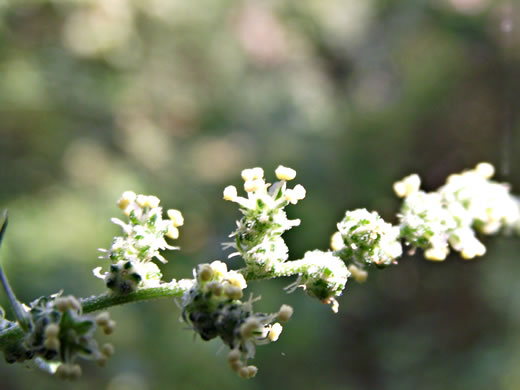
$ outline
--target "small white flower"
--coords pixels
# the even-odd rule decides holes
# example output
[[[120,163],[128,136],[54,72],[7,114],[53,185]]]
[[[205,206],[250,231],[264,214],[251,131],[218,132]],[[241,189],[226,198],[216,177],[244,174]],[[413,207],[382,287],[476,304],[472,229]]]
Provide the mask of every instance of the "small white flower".
[[[296,171],[293,169],[279,165],[275,172],[276,176],[279,180],[284,180],[288,181],[293,180],[296,176]]]
[[[179,210],[173,209],[169,209],[167,212],[167,214],[169,218],[173,223],[174,226],[177,227],[182,226],[184,223],[184,218],[182,214]]]
[[[248,169],[244,169],[242,172],[242,179],[245,181],[252,181],[256,179],[262,179],[264,175],[264,172],[262,168],[256,167],[257,168]]]
[[[294,189],[287,189],[285,192],[285,199],[290,202],[290,203],[295,204],[300,200],[304,199],[306,195],[306,191],[304,187],[299,184],[294,187]]]
[[[265,188],[265,183],[263,179],[255,178],[256,179],[245,181],[244,184],[244,190],[249,193],[258,191]]]
[[[416,174],[412,174],[399,181],[394,184],[393,188],[395,192],[398,196],[403,198],[408,196],[419,190],[421,182],[420,177]]]
[[[231,186],[228,186],[224,189],[223,196],[224,199],[230,201],[235,201],[235,198],[236,200],[238,194],[235,186],[229,185]]]
[[[243,275],[236,271],[232,270],[230,270],[225,276],[225,280],[232,285],[237,287],[241,289],[242,290],[246,288],[247,284],[245,279]]]
[[[227,274],[228,270],[227,269],[227,265],[224,263],[218,260],[214,260],[210,265],[213,271],[217,276],[222,277]]]
[[[168,230],[165,235],[168,237],[172,239],[177,239],[179,236],[179,229],[178,229],[174,226],[170,226],[168,229]]]
[[[433,261],[443,261],[445,260],[449,250],[447,246],[443,246],[441,247],[432,247],[426,250],[425,251],[424,255],[426,259]]]
[[[280,323],[276,323],[272,324],[269,330],[268,337],[268,339],[272,342],[273,342],[277,341],[281,333],[282,333],[283,327]]]
[[[494,167],[490,163],[484,162],[480,162],[482,163],[477,164],[476,169],[475,167],[476,172],[480,175],[485,179],[489,179],[494,175],[495,171]]]
[[[278,313],[278,319],[283,322],[285,322],[289,320],[292,316],[294,311],[292,307],[288,305],[284,304],[283,304],[280,309]]]
[[[330,243],[331,249],[336,251],[341,249],[345,247],[345,245],[343,241],[343,239],[339,231],[336,231],[331,237],[331,241]]]

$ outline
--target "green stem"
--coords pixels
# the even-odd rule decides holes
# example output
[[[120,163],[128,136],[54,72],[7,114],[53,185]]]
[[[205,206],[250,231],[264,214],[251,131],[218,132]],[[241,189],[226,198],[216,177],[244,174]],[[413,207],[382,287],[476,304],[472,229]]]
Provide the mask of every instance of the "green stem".
[[[150,288],[145,288],[123,295],[115,295],[107,293],[95,296],[80,299],[84,313],[89,313],[115,306],[135,302],[160,298],[170,298],[181,297],[185,290],[176,283],[171,283],[171,284]]]
[[[7,296],[15,316],[18,323],[25,331],[29,330],[30,326],[30,320],[28,315],[23,307],[17,299],[0,265],[0,282]],[[0,247],[2,242],[5,232],[7,228],[8,222],[7,210],[4,210],[0,219],[4,221],[1,223],[0,232]]]

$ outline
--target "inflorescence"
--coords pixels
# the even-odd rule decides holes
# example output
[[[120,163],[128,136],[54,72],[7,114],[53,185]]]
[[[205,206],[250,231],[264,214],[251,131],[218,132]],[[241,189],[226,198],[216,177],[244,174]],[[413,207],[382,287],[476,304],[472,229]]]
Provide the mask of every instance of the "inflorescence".
[[[23,309],[28,313],[29,323],[28,328],[21,343],[4,350],[5,359],[8,363],[21,362],[32,360],[35,366],[54,374],[62,379],[77,379],[81,374],[81,367],[75,362],[79,358],[96,361],[102,367],[114,352],[114,347],[108,343],[99,346],[95,338],[96,329],[100,328],[106,335],[112,333],[115,327],[115,322],[110,319],[108,312],[104,312],[95,317],[83,314],[80,302],[73,296],[63,296],[59,293],[48,297],[41,297]],[[13,322],[7,329],[14,327]],[[105,318],[104,322],[97,319]]]
[[[125,192],[117,203],[129,221],[111,220],[122,228],[123,235],[115,238],[103,257],[111,261],[108,270],[95,269],[94,274],[103,280],[109,291],[102,297],[118,305],[118,298],[157,288],[174,289],[179,292],[182,319],[204,340],[218,338],[230,349],[227,358],[230,368],[243,378],[255,377],[258,368],[246,362],[255,356],[255,346],[277,341],[282,330],[281,323],[289,320],[294,312],[290,306],[284,305],[274,313],[258,313],[253,310],[253,303],[259,298],[243,300],[248,280],[296,276],[296,280],[285,288],[289,292],[301,288],[309,295],[338,310],[338,299],[350,277],[361,283],[365,281],[372,266],[383,268],[396,263],[403,252],[403,246],[412,252],[419,248],[427,259],[435,261],[445,260],[451,249],[460,253],[465,260],[484,255],[486,248],[480,239],[480,235],[520,233],[520,200],[510,193],[508,185],[492,181],[494,169],[489,163],[480,163],[473,169],[449,177],[445,185],[433,192],[420,191],[421,179],[413,174],[394,184],[394,191],[403,201],[396,226],[384,221],[376,212],[363,209],[347,211],[331,238],[331,250],[313,250],[306,252],[302,259],[289,261],[289,250],[282,236],[284,232],[300,224],[300,219],[289,220],[284,208],[305,199],[305,188],[299,184],[289,189],[288,183],[297,175],[293,169],[279,165],[275,172],[277,180],[273,184],[267,183],[262,168],[245,169],[242,173],[246,197],[239,196],[235,186],[225,187],[223,195],[225,200],[237,203],[243,216],[231,236],[234,241],[223,245],[235,250],[229,257],[240,256],[244,262],[245,268],[230,270],[223,261],[200,264],[193,270],[193,278],[164,283],[159,267],[152,261],[167,262],[159,251],[178,248],[168,244],[165,238],[177,239],[184,220],[180,210],[167,210],[168,219],[163,219],[158,197]],[[11,304],[16,307],[17,322],[6,320],[0,309],[0,346],[8,362],[33,360],[35,365],[66,379],[75,379],[82,373],[76,358],[93,359],[103,366],[114,351],[112,344],[98,345],[93,335],[98,327],[107,335],[113,332],[115,325],[106,311],[95,317],[83,314],[82,304],[89,303],[89,298],[79,301],[72,296],[64,297],[60,293],[34,301],[30,306],[21,305],[10,296]],[[22,331],[20,341],[2,343],[2,338]],[[3,224],[1,234],[6,230]]]
[[[165,237],[176,240],[179,236],[178,227],[183,225],[184,219],[180,211],[173,209],[167,211],[168,219],[162,219],[162,209],[159,205],[160,201],[156,196],[137,195],[133,192],[129,191],[123,193],[117,204],[127,217],[127,223],[113,217],[112,222],[122,227],[123,236],[115,237],[109,250],[99,249],[106,255],[101,257],[111,260],[109,271],[102,274],[100,266],[95,269],[94,274],[105,281],[106,286],[115,293],[126,294],[134,291],[138,288],[155,287],[160,286],[162,274],[158,266],[151,261],[155,258],[164,264],[168,261],[160,254],[160,250],[168,249],[173,251],[180,248],[171,246],[166,242]]]

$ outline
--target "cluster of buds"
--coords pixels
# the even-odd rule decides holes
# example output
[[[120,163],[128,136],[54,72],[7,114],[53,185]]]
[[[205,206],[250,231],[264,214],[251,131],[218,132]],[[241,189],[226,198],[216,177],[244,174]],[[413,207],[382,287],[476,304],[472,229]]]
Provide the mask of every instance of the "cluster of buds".
[[[229,335],[222,332],[222,330],[226,331],[224,324],[218,322],[220,319],[216,313],[220,311],[233,311],[243,296],[243,291],[247,286],[246,282],[242,274],[232,270],[228,271],[226,264],[218,260],[208,264],[200,264],[195,272],[195,282],[189,290],[183,295],[183,317],[185,321],[189,323],[194,330],[199,333],[202,339],[207,340],[220,336],[224,339],[229,340],[233,338],[233,335]]]
[[[417,190],[409,192],[404,199],[399,215],[401,235],[404,239],[406,243],[414,248],[418,247],[424,249],[424,254],[427,259],[432,260],[444,260],[449,252],[449,245],[448,241],[450,234],[456,227],[457,223],[445,205],[440,194],[435,192],[429,193]],[[407,181],[406,177],[403,181]]]
[[[134,291],[139,287],[154,287],[160,285],[162,275],[156,264],[151,261],[154,257],[164,264],[167,260],[160,254],[160,250],[168,249],[172,250],[179,248],[171,246],[166,242],[165,237],[176,239],[179,235],[178,227],[183,225],[184,220],[180,211],[172,209],[167,211],[168,219],[162,219],[162,209],[159,205],[160,201],[156,196],[137,195],[133,192],[127,190],[117,202],[118,206],[128,218],[128,222],[126,223],[116,218],[112,218],[112,222],[122,227],[123,236],[115,237],[109,250],[99,249],[106,254],[101,257],[109,259],[112,263],[108,272],[102,273],[100,266],[94,270],[94,274],[105,281],[106,286],[115,293],[122,294]]]
[[[462,258],[469,259],[484,255],[486,248],[476,235],[476,231],[483,234],[494,234],[500,231],[509,232],[520,227],[520,208],[517,199],[509,193],[509,187],[505,184],[498,183],[490,180],[494,173],[494,167],[488,163],[480,163],[473,169],[448,177],[446,184],[434,192],[428,193],[419,190],[420,180],[417,175],[408,176],[393,186],[398,195],[405,198],[399,215],[401,235],[408,245],[424,249],[425,258],[435,261],[444,261],[451,248],[461,253]]]
[[[330,304],[334,312],[337,313],[339,306],[336,297],[340,296],[345,287],[348,278],[351,274],[347,268],[343,260],[333,252],[327,251],[315,250],[306,252],[303,259],[291,262],[293,266],[296,266],[299,272],[297,280],[286,288],[290,293],[299,287],[303,288],[309,295],[318,299],[326,304]]]
[[[46,367],[60,378],[65,379],[77,379],[81,374],[81,367],[74,361],[79,357],[100,362],[103,358],[106,362],[106,353],[110,347],[113,354],[113,347],[109,344],[105,344],[100,349],[94,337],[94,333],[97,327],[96,320],[82,313],[82,307],[79,301],[73,296],[64,297],[57,294],[50,297],[42,297],[31,303],[27,309],[30,320],[29,330],[27,331],[23,345],[25,352],[24,356],[11,357],[18,361],[26,359],[39,358],[40,366]],[[6,360],[10,360],[6,354]]]
[[[280,323],[272,323],[277,317],[281,322],[286,321],[292,316],[292,308],[284,304],[279,312],[272,314],[254,313],[252,308],[253,300],[241,301],[243,291],[247,286],[243,275],[233,270],[227,270],[226,263],[215,261],[210,264],[200,264],[195,272],[195,281],[192,286],[183,297],[182,305],[183,309],[182,317],[205,341],[218,337],[231,349],[228,359],[231,368],[243,378],[252,378],[257,372],[256,366],[247,366],[247,359],[254,357],[256,345],[276,341],[281,333],[282,327]]]
[[[242,177],[244,181],[244,189],[247,193],[247,198],[238,196],[237,189],[233,186],[226,187],[224,191],[224,199],[238,204],[244,216],[237,224],[238,228],[229,237],[235,237],[235,242],[228,245],[235,247],[239,251],[231,255],[242,255],[249,269],[257,275],[268,275],[277,273],[277,267],[288,259],[288,249],[281,236],[286,231],[300,224],[300,220],[289,220],[284,210],[289,203],[294,204],[305,197],[306,192],[303,186],[297,184],[293,189],[287,188],[287,181],[295,178],[296,172],[290,168],[279,166],[275,172],[279,180],[272,185],[265,182],[263,169],[259,168],[248,169],[242,170]]]
[[[338,230],[333,236],[331,240],[331,245],[335,254],[351,265],[357,279],[363,279],[363,270],[364,266],[373,264],[378,267],[384,267],[396,263],[396,259],[402,255],[402,247],[400,241],[400,232],[399,228],[387,223],[375,212],[370,212],[365,209],[359,209],[352,211],[347,211],[342,221],[337,224]]]
[[[110,318],[110,316],[108,312],[103,312],[96,316],[95,320],[97,325],[103,330],[104,334],[108,335],[112,334],[115,328],[116,324],[116,322]],[[109,356],[111,355],[113,354],[109,354]]]

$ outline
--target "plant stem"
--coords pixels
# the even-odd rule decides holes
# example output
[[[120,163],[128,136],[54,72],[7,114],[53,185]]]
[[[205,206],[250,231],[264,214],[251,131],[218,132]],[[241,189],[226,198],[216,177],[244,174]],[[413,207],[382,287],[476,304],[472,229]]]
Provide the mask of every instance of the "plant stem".
[[[184,292],[183,288],[176,283],[171,283],[159,287],[145,288],[123,295],[115,295],[107,293],[95,296],[80,299],[84,313],[90,313],[96,311],[123,304],[159,298],[170,298],[181,297]]]
[[[0,282],[8,298],[10,304],[12,308],[17,321],[20,327],[26,331],[30,328],[30,320],[27,313],[23,307],[17,299],[9,283],[6,276],[3,271],[0,265]],[[4,220],[1,224],[0,231],[0,247],[2,242],[5,232],[7,228],[8,222],[7,210],[3,210],[0,220]]]

